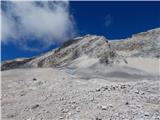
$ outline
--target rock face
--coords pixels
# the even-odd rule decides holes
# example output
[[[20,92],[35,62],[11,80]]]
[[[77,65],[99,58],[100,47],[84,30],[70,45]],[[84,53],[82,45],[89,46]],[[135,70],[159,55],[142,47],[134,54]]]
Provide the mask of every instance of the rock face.
[[[122,40],[118,40],[114,42],[112,42],[112,45],[113,49],[114,49],[118,51],[122,51],[130,53],[130,56],[134,56],[149,57],[155,57],[159,58],[160,52],[160,28],[158,28],[156,29],[150,30],[146,32],[142,32],[138,34],[132,35],[132,37],[127,39]]]
[[[22,59],[17,59],[9,61],[4,62],[4,64],[2,61],[2,65],[1,70],[7,70],[17,68],[23,67],[24,64],[32,60],[33,59],[35,58],[20,58]]]
[[[70,63],[74,60],[84,55],[91,56],[89,57],[94,57],[98,58],[106,52],[112,51],[113,55],[114,54],[116,53],[110,48],[110,44],[109,44],[107,39],[102,36],[88,35],[87,35],[83,37],[74,38],[76,39],[67,42],[62,45],[63,46],[55,50],[51,53],[49,54],[45,54],[48,56],[44,57],[45,56],[39,57],[31,61],[27,64],[33,66],[38,67],[45,67],[56,66],[54,67],[64,66]]]
[[[130,38],[119,40],[109,40],[102,36],[91,35],[87,35],[82,37],[78,37],[73,39],[66,42],[59,48],[53,50],[43,55],[32,58],[22,59],[19,61],[16,60],[3,62],[1,66],[1,70],[6,70],[15,68],[32,67],[60,67],[69,65],[74,60],[84,55],[86,55],[92,58],[97,58],[102,63],[109,64],[117,63],[120,61],[126,62],[125,59],[127,57],[139,56],[142,57],[150,57],[159,58],[160,52],[160,28],[158,28],[145,32],[139,33],[134,35]]]

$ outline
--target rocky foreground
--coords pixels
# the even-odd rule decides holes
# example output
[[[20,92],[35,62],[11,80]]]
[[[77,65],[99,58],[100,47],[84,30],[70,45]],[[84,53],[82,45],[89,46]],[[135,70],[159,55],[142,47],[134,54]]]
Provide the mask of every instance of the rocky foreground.
[[[67,120],[160,120],[160,82],[157,77],[157,79],[127,80],[123,79],[119,80],[114,78],[109,80],[95,78],[85,79],[80,77],[80,76],[68,74],[64,70],[49,68],[34,68],[32,69],[20,69],[10,70],[2,72],[2,81],[2,120]]]

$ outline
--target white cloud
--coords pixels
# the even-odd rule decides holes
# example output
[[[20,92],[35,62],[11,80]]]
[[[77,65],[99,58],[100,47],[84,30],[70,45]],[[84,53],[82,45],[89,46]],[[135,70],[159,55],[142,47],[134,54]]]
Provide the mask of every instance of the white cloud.
[[[43,49],[47,48],[55,43],[61,43],[73,36],[75,33],[74,21],[72,16],[69,11],[69,3],[65,1],[57,2],[53,1],[33,2],[34,1],[26,2],[16,2],[11,1],[9,2],[2,2],[2,32],[1,31],[2,35],[1,34],[2,39],[2,43],[6,43],[13,42],[23,48],[27,50],[39,50],[39,48]],[[30,45],[33,41],[35,45]]]
[[[3,12],[3,10],[1,14],[3,16],[1,20],[3,21],[1,23],[2,27],[1,35],[2,33],[1,38],[3,43],[9,42],[7,41],[11,39],[10,38],[14,39],[13,38],[15,39],[16,36],[15,31],[11,31],[14,30],[14,26],[15,26],[13,21],[11,21],[11,20],[8,15],[7,17]]]
[[[111,22],[112,24],[112,19],[111,15],[107,15],[105,18],[105,25],[106,27],[110,26]]]

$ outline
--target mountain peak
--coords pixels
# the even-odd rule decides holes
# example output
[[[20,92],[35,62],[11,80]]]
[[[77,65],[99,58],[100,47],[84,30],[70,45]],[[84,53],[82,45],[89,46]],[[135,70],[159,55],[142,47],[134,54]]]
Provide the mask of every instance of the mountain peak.
[[[43,55],[31,58],[11,61],[2,63],[2,70],[3,70],[22,67],[57,67],[69,65],[73,61],[78,58],[79,58],[84,55],[89,57],[90,58],[95,58],[99,60],[100,62],[108,64],[112,64],[116,62],[117,61],[119,61],[125,57],[139,56],[142,57],[159,57],[160,51],[160,28],[150,30],[146,32],[142,32],[134,35],[130,38],[120,40],[116,41],[109,40],[107,39],[103,36],[92,35],[88,34],[84,36],[78,37],[75,38],[65,42],[61,47],[47,53]],[[124,53],[126,54],[121,54]]]

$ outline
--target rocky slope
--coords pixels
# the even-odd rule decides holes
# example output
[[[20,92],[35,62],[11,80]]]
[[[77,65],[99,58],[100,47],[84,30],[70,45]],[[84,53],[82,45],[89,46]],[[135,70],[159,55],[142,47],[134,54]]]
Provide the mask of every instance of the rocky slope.
[[[101,63],[109,64],[121,62],[126,62],[124,58],[136,56],[137,57],[150,57],[159,58],[160,52],[160,28],[155,29],[145,32],[139,33],[134,35],[130,38],[125,39],[121,40],[109,40],[102,36],[91,35],[87,35],[82,37],[78,37],[73,39],[66,42],[59,48],[53,50],[45,54],[33,58],[9,61],[3,62],[1,68],[3,70],[11,69],[15,68],[32,67],[56,67],[65,66],[69,64],[74,60],[84,55],[86,55],[92,58],[98,58]]]
[[[134,35],[130,38],[122,40],[118,40],[110,41],[102,36],[90,35],[75,38],[65,43],[60,47],[40,56],[29,58],[24,58],[8,61],[2,63],[2,88],[1,96],[2,120],[160,120],[160,61],[159,57],[160,53],[160,29],[154,29],[152,30]]]
[[[131,78],[129,80],[127,77],[120,80],[117,80],[120,78],[107,78],[103,79],[95,78],[86,79],[75,75],[72,75],[60,70],[51,68],[31,68],[27,69],[18,69],[3,71],[2,74],[2,96],[1,100],[2,114],[2,120],[160,120],[160,81],[151,79],[147,79],[141,80],[138,77],[136,80]]]
[[[117,40],[114,42],[112,42],[112,44],[113,48],[117,50],[119,52],[123,52],[128,53],[129,56],[151,57],[155,57],[159,58],[160,52],[160,28],[155,29],[151,30],[150,30],[146,32],[142,32],[134,35],[132,35],[132,37],[127,39],[121,40]]]

